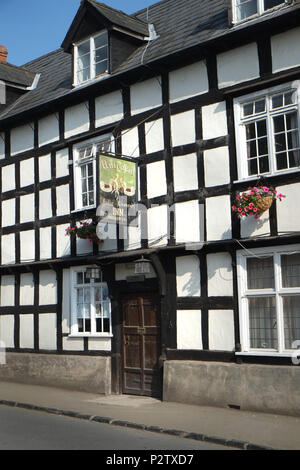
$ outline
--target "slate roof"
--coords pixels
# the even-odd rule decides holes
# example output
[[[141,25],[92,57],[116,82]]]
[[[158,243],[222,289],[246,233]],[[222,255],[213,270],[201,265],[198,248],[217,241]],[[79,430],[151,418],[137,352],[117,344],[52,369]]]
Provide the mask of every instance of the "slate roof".
[[[16,66],[9,63],[0,63],[0,80],[1,80],[7,83],[14,84],[20,86],[28,87],[32,85],[34,79],[36,74],[30,70],[23,67]]]
[[[228,0],[164,0],[130,16],[136,19],[154,24],[156,32],[160,37],[149,43],[144,43],[112,74],[117,77],[120,73],[134,69],[141,65],[142,61],[149,64],[158,59],[209,41],[213,39],[225,36],[235,31],[248,28],[249,22],[236,26],[230,29],[228,23]],[[66,53],[61,48],[51,53],[25,64],[25,68],[32,72],[41,74],[37,88],[21,97],[11,106],[0,114],[0,121],[14,116],[60,98],[70,96],[82,88],[72,89],[72,73],[71,54]],[[92,0],[86,0],[101,10],[106,9],[106,14],[111,16],[112,21],[128,21],[128,16]],[[300,9],[299,4],[261,17],[255,20],[256,24],[274,16],[278,16],[289,10]]]
[[[102,3],[93,0],[89,0],[89,4],[90,3],[113,24],[123,27],[132,31],[137,32],[145,36],[148,36],[148,23],[137,17],[131,16],[119,10],[116,10]]]

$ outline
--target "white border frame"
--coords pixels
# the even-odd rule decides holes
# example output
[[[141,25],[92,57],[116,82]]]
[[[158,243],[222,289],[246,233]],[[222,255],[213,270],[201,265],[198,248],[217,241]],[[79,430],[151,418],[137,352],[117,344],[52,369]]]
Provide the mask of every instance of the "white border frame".
[[[110,333],[96,333],[93,329],[93,324],[95,324],[95,313],[93,308],[91,308],[91,327],[92,331],[90,333],[84,332],[82,333],[78,332],[77,314],[77,310],[76,305],[77,305],[76,298],[76,274],[85,270],[89,267],[98,267],[96,266],[78,266],[70,268],[69,272],[70,276],[70,309],[71,307],[70,316],[71,324],[69,337],[84,338],[82,337],[95,338],[113,338],[112,329],[111,303],[110,304],[109,313],[110,329]],[[97,287],[103,285],[108,286],[107,282],[103,281],[101,283],[97,283]]]
[[[237,0],[232,0],[232,12],[233,24],[239,24],[259,17],[265,14],[281,9],[285,7],[292,6],[286,1],[288,0],[282,0],[282,3],[271,8],[265,10],[264,7],[264,0],[257,0],[257,13],[254,14],[250,16],[240,20],[237,17]]]
[[[298,117],[299,141],[300,139],[300,81],[294,81],[277,86],[265,89],[246,95],[241,96],[233,100],[234,110],[234,121],[236,141],[236,149],[238,172],[238,181],[247,181],[256,180],[261,176],[267,177],[281,174],[298,172],[300,167],[289,169],[279,170],[275,170],[275,151],[273,143],[268,139],[270,172],[261,174],[248,176],[247,165],[247,153],[245,135],[245,123],[241,121],[241,113],[242,105],[252,100],[256,101],[263,96],[267,96],[278,93],[289,91],[294,88],[297,96],[297,102],[295,105],[291,105],[291,110],[297,107]],[[268,109],[268,113],[266,117],[268,129],[268,137],[272,136],[273,136],[273,127],[271,132],[270,126],[272,126],[272,117],[275,113],[271,116]],[[279,110],[277,114],[281,114]]]
[[[237,251],[237,269],[238,291],[239,310],[240,336],[242,351],[234,353],[237,355],[275,356],[291,357],[295,353],[295,349],[284,349],[284,333],[281,297],[285,295],[295,295],[300,293],[300,288],[283,288],[281,284],[281,279],[279,265],[278,263],[280,256],[285,254],[290,255],[295,252],[300,254],[300,244],[295,245],[287,245],[253,249],[251,252],[242,250]],[[249,333],[249,325],[248,304],[247,300],[249,296],[266,296],[271,295],[276,298],[276,304],[278,340],[278,350],[268,349],[260,349],[250,348]],[[247,291],[246,283],[247,279],[247,259],[256,256],[266,257],[269,255],[274,256],[275,264],[275,270],[274,274],[275,280],[275,289],[264,289]]]

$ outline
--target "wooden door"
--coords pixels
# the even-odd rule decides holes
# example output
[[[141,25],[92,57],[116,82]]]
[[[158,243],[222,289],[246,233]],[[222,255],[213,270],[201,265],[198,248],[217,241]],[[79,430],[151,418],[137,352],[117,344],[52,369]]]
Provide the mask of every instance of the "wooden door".
[[[123,312],[123,393],[127,394],[144,395],[158,397],[161,395],[161,370],[159,367],[160,343],[160,317],[159,300],[158,296],[149,294],[138,294],[124,297],[122,302]]]

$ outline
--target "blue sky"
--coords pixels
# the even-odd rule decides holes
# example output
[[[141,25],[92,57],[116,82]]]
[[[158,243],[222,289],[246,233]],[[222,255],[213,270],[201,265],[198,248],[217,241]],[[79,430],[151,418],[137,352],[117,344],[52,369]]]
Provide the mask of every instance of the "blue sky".
[[[80,5],[80,0],[0,0],[0,45],[5,45],[8,50],[8,62],[17,65],[21,65],[40,56],[59,48],[72,21]],[[122,10],[127,13],[133,13],[157,2],[159,0],[101,0],[102,3],[106,3],[110,7]]]

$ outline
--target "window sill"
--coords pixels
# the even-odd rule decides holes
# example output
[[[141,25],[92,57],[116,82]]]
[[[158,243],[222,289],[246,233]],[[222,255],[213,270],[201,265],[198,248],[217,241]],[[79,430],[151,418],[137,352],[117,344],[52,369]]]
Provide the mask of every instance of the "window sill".
[[[294,357],[300,355],[300,350],[296,350],[293,352],[285,352],[281,353],[274,351],[259,351],[239,352],[235,352],[235,355],[240,356],[259,356],[278,357],[287,357],[289,358]]]
[[[96,205],[92,205],[94,206],[87,206],[82,208],[78,208],[71,211],[71,213],[77,213],[89,210],[96,209]]]
[[[108,72],[98,77],[93,78],[86,81],[78,84],[74,83],[72,84],[73,88],[73,91],[77,90],[81,88],[84,88],[88,86],[106,79],[110,77],[112,75]]]
[[[94,333],[96,334],[90,333],[92,334],[85,333],[81,333],[83,334],[77,333],[79,334],[72,334],[68,335],[68,338],[72,339],[73,338],[104,338],[108,339],[113,338],[113,334],[106,333],[104,334],[100,334]]]
[[[273,173],[268,173],[260,175],[253,176],[249,177],[241,178],[237,180],[233,181],[233,184],[238,184],[246,182],[257,181],[261,178],[265,178],[276,177],[282,175],[291,174],[296,173],[300,171],[300,167],[297,168],[292,170],[284,170]]]

